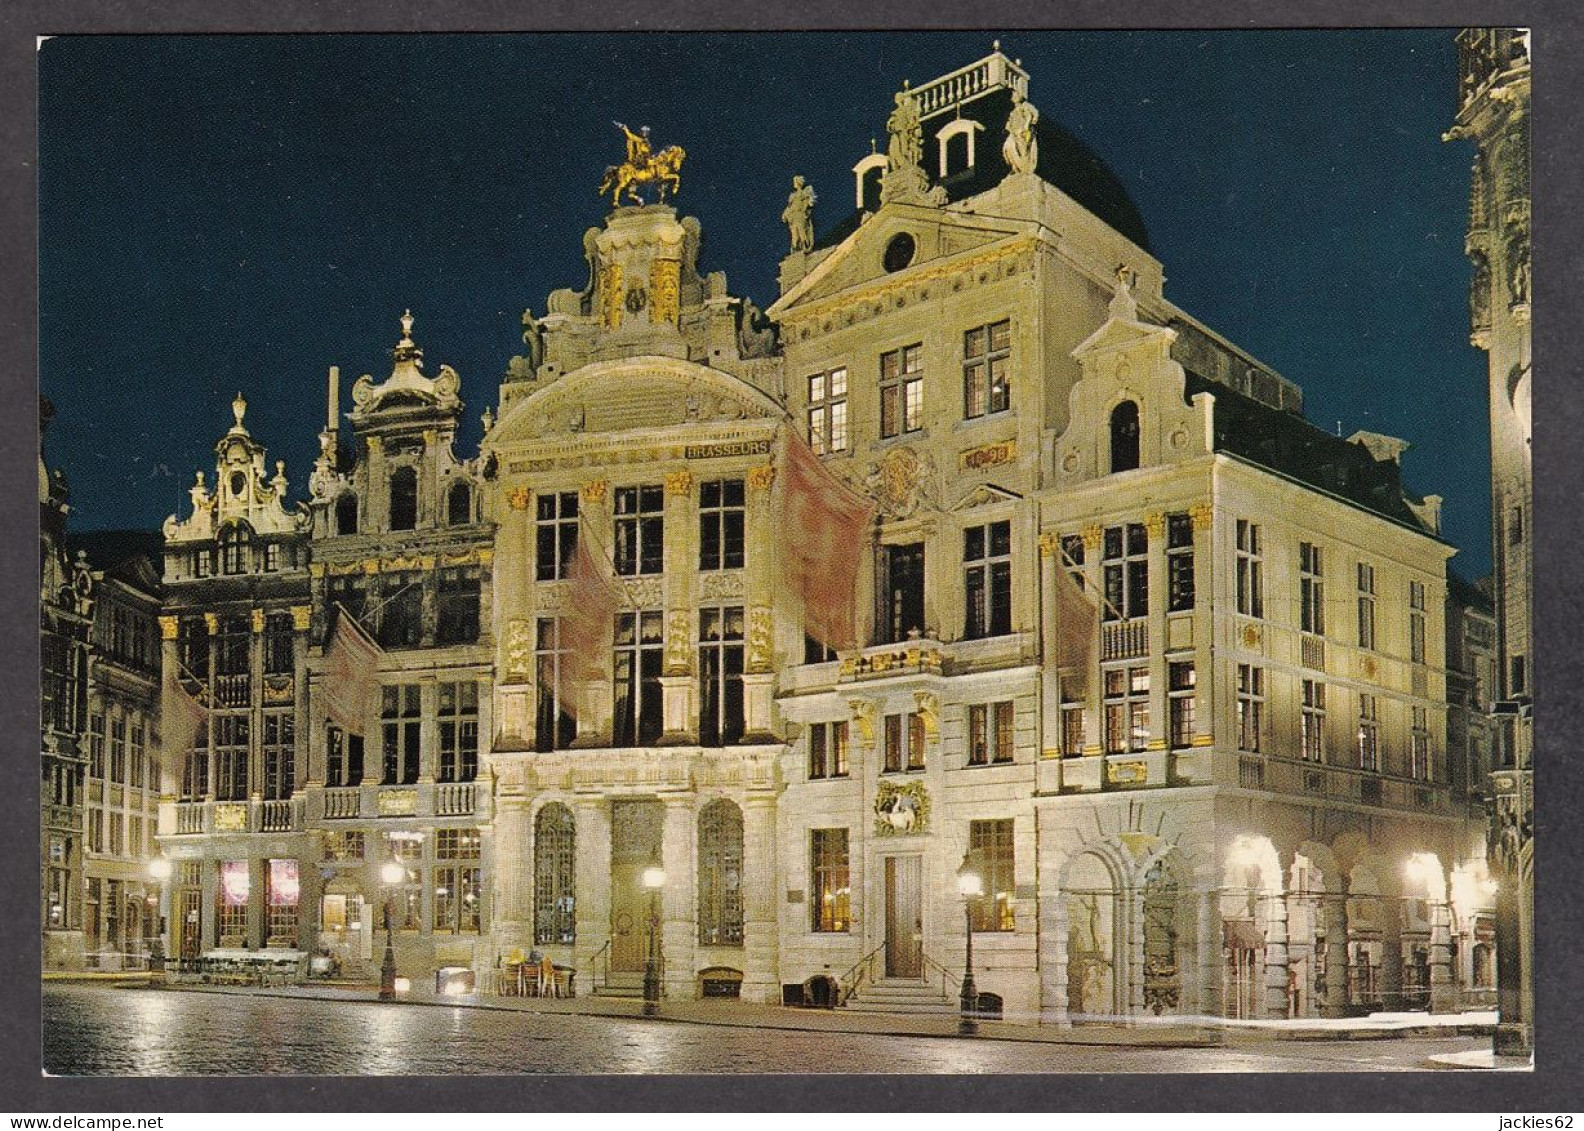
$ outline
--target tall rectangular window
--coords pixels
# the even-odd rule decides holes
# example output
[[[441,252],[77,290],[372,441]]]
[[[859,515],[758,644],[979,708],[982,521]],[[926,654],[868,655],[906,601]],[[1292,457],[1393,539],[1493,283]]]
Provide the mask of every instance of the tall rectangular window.
[[[1167,556],[1168,612],[1180,612],[1192,610],[1195,605],[1193,518],[1185,512],[1167,515]]]
[[[576,551],[579,505],[578,492],[541,493],[536,499],[536,579],[540,581],[558,580],[567,577]]]
[[[1236,607],[1239,614],[1255,617],[1263,617],[1263,567],[1260,529],[1257,524],[1241,519],[1236,521]]]
[[[1432,778],[1430,757],[1431,747],[1427,707],[1411,707],[1411,721],[1409,755],[1409,776],[1416,780],[1427,782]]]
[[[660,737],[663,727],[662,702],[660,679],[663,659],[663,615],[661,611],[623,612],[617,615],[614,654],[614,742],[616,746],[628,747],[653,744]]]
[[[264,798],[270,800],[283,800],[293,796],[295,766],[294,711],[289,708],[284,710],[274,709],[265,711],[263,717]]]
[[[1308,542],[1300,542],[1300,627],[1303,632],[1319,636],[1325,634],[1325,604],[1323,559],[1321,547]]]
[[[980,526],[969,527],[964,530],[964,559],[966,602],[964,636],[970,639],[1010,634],[1011,630],[1011,573],[1012,569],[1010,521],[1005,520]]]
[[[743,479],[731,479],[700,483],[700,570],[738,569],[744,566],[745,489]]]
[[[435,857],[432,928],[433,933],[476,933],[480,930],[482,893],[481,836],[474,829],[440,829],[435,832]]]
[[[415,832],[387,832],[386,837],[387,860],[403,866],[403,878],[395,887],[391,900],[393,927],[403,931],[419,931],[422,925],[422,878],[423,834]]]
[[[243,801],[248,800],[248,772],[250,737],[250,713],[243,711],[218,713],[213,716],[214,728],[214,785],[216,800]]]
[[[1070,697],[1071,693],[1064,688],[1061,706],[1061,754],[1065,757],[1078,757],[1083,754],[1086,735],[1084,719],[1084,707],[1082,702]]]
[[[882,581],[884,605],[880,627],[880,643],[903,643],[912,635],[924,633],[925,546],[923,542],[884,547],[881,560],[885,575]]]
[[[263,641],[264,663],[264,673],[272,675],[291,674],[294,670],[294,646],[295,634],[292,613],[270,613],[266,618]]]
[[[1150,731],[1150,683],[1148,667],[1140,667],[1112,668],[1104,670],[1104,740],[1106,753],[1122,753],[1146,750]]]
[[[109,782],[119,784],[126,782],[127,748],[127,725],[124,718],[111,718],[110,730]]]
[[[119,811],[109,811],[109,836],[108,853],[113,856],[124,856],[126,851],[125,836],[125,815]]]
[[[614,568],[619,576],[655,575],[662,572],[664,540],[664,489],[658,485],[616,488],[614,518],[615,543]]]
[[[576,704],[562,700],[563,686],[569,674],[562,667],[572,662],[561,642],[561,622],[559,618],[541,617],[536,620],[536,637],[535,654],[537,679],[536,700],[535,748],[540,751],[566,749],[576,737]]]
[[[1014,758],[1014,702],[1002,701],[991,704],[973,704],[968,707],[968,765],[983,765],[1012,762]]]
[[[923,391],[922,344],[915,344],[882,354],[880,367],[881,437],[887,438],[920,430],[923,425]]]
[[[1195,715],[1196,669],[1192,661],[1169,661],[1168,668],[1169,740],[1172,749],[1183,749],[1192,746],[1195,732]]]
[[[922,717],[910,712],[905,714],[890,714],[885,717],[883,772],[897,772],[921,770],[925,767],[925,732]]]
[[[1004,411],[1010,406],[1010,320],[1001,321],[974,328],[964,333],[963,358],[964,416],[969,419]]]
[[[849,929],[851,900],[848,847],[848,828],[821,828],[810,830],[810,884],[811,930],[817,932],[844,932]]]
[[[478,701],[478,684],[473,680],[454,682],[442,682],[437,686],[439,755],[437,780],[441,782],[471,782],[477,777],[479,744]]]
[[[1380,771],[1380,746],[1377,697],[1371,694],[1360,694],[1360,713],[1357,737],[1359,768],[1370,771]]]
[[[1240,663],[1237,667],[1237,687],[1236,706],[1238,741],[1239,749],[1251,752],[1261,752],[1261,743],[1265,689],[1264,680],[1264,668]]]
[[[421,574],[387,574],[382,577],[383,590],[377,612],[379,624],[378,639],[383,648],[413,648],[422,645],[424,634],[424,579]]]
[[[1361,562],[1357,566],[1357,602],[1358,644],[1360,648],[1373,650],[1376,646],[1376,606],[1375,573],[1372,564]]]
[[[419,773],[421,724],[420,687],[416,684],[386,685],[382,687],[382,785],[416,784]]]
[[[89,716],[89,760],[88,777],[103,780],[105,774],[106,725],[104,714],[96,713]]]
[[[1148,534],[1144,525],[1131,523],[1108,528],[1104,531],[1102,568],[1105,599],[1101,617],[1108,621],[1139,618],[1148,615]]]
[[[269,946],[295,946],[297,941],[300,895],[300,881],[297,859],[271,859],[266,862],[266,903],[267,909],[266,936]]]
[[[1015,926],[1015,863],[1012,818],[970,821],[969,850],[978,853],[978,862],[982,872],[983,894],[969,901],[969,924],[973,931],[1011,932]]]
[[[809,731],[809,764],[808,775],[810,779],[843,778],[848,776],[848,758],[849,724],[845,721],[812,724]]]
[[[218,862],[220,881],[219,899],[216,908],[216,929],[218,945],[225,947],[239,947],[246,944],[247,919],[251,882],[248,860],[226,860]]]
[[[844,366],[808,377],[808,436],[810,446],[816,454],[823,455],[847,451],[847,371]]]
[[[145,746],[145,727],[139,715],[129,726],[128,760],[129,764],[129,784],[135,788],[142,788],[145,782],[146,755]]]
[[[1426,662],[1426,600],[1424,583],[1419,581],[1410,581],[1409,586],[1409,648],[1411,663],[1422,664]]]
[[[702,608],[699,613],[699,672],[701,696],[699,737],[701,745],[718,746],[739,742],[744,732],[744,614],[741,605],[716,608]]]
[[[436,606],[436,643],[441,645],[476,642],[480,634],[480,616],[482,580],[475,568],[449,568],[440,571],[437,581]]]
[[[1302,684],[1300,755],[1304,761],[1319,763],[1324,761],[1324,735],[1326,704],[1326,686],[1322,681],[1303,679]]]

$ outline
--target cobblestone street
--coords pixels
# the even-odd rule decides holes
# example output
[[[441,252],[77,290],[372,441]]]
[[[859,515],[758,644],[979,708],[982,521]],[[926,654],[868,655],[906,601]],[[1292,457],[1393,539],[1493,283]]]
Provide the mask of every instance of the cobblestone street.
[[[792,1073],[1353,1072],[1422,1070],[1429,1057],[1488,1048],[1489,1038],[1475,1036],[1319,1041],[1237,1036],[1221,1047],[1143,1047],[1113,1044],[1082,1045],[1008,1039],[982,1040],[717,1025],[588,1015],[251,995],[49,984],[43,993],[44,1069],[52,1075],[428,1075],[546,1073]]]

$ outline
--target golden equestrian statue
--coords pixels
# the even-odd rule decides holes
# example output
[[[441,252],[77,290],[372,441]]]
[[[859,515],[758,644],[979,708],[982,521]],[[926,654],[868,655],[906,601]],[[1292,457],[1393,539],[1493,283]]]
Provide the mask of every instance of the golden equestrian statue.
[[[668,190],[674,194],[680,187],[680,168],[687,154],[679,145],[670,145],[657,152],[653,151],[649,137],[649,126],[643,126],[637,134],[620,122],[612,123],[625,134],[627,149],[626,159],[623,164],[608,166],[599,193],[611,192],[613,207],[619,207],[624,192],[636,206],[646,204],[638,191],[638,186],[652,183],[656,185],[659,203],[664,203]]]

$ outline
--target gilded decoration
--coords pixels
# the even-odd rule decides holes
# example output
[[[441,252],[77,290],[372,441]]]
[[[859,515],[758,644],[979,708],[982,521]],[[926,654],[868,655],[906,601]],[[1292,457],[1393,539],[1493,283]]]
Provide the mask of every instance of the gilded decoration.
[[[1244,625],[1241,631],[1241,641],[1244,648],[1254,649],[1260,647],[1262,640],[1262,632],[1258,625],[1250,623]]]
[[[916,691],[914,694],[916,711],[922,723],[927,741],[936,741],[939,737],[939,698],[935,693],[927,691]]]
[[[1060,543],[1059,535],[1051,532],[1039,534],[1038,544],[1041,555],[1047,557],[1054,557],[1059,549]]]
[[[653,149],[648,125],[635,132],[620,122],[614,124],[622,131],[626,144],[626,158],[621,164],[608,166],[599,188],[600,195],[611,193],[613,208],[621,207],[623,195],[632,205],[642,206],[646,203],[638,190],[641,185],[655,185],[659,203],[664,203],[668,192],[674,195],[680,188],[680,169],[686,157],[686,151],[679,145],[669,145],[658,151]]]
[[[533,622],[525,619],[513,619],[508,622],[505,642],[507,675],[509,680],[516,682],[527,681],[532,670],[535,643]]]
[[[294,605],[290,610],[293,620],[293,629],[299,632],[306,631],[311,627],[312,607],[307,605]]]
[[[1146,783],[1148,775],[1147,763],[1143,759],[1110,763],[1107,768],[1108,780],[1114,784],[1141,785]]]
[[[1190,507],[1189,513],[1194,530],[1203,531],[1211,529],[1213,522],[1213,509],[1210,504],[1200,503]]]
[[[999,442],[980,446],[959,452],[959,466],[961,470],[976,471],[1013,462],[1017,456],[1017,443],[1014,438]]]
[[[1096,551],[1101,547],[1103,540],[1103,528],[1097,524],[1092,524],[1082,528],[1081,535],[1086,551]]]
[[[592,481],[583,485],[581,493],[583,502],[587,504],[605,504],[610,481],[601,479]]]
[[[1165,536],[1166,520],[1164,514],[1157,512],[1145,516],[1144,524],[1152,541],[1159,540]]]
[[[219,622],[218,614],[211,612],[206,612],[203,614],[209,636],[218,634]]]
[[[771,489],[775,478],[775,469],[773,465],[765,464],[752,467],[748,470],[746,478],[748,487],[753,490],[760,491],[767,491]]]
[[[253,633],[258,634],[263,633],[265,626],[265,614],[263,608],[253,608],[251,611],[251,629]]]
[[[871,700],[851,699],[848,704],[852,719],[859,732],[861,742],[866,746],[872,746],[875,739],[875,705]]]
[[[758,606],[750,610],[747,638],[747,670],[755,674],[772,671],[773,653],[773,615],[768,607]]]
[[[624,299],[624,290],[621,265],[612,263],[605,266],[599,271],[598,295],[601,324],[607,329],[614,329],[620,326],[622,318]]]
[[[213,828],[215,832],[247,832],[248,816],[248,807],[246,803],[215,803],[213,810]]]
[[[653,324],[676,323],[680,312],[680,261],[655,258],[651,269],[650,292],[650,319]]]
[[[881,781],[874,806],[876,836],[912,835],[929,831],[930,798],[923,782],[916,779],[904,783]]]
[[[508,493],[508,502],[511,509],[518,511],[524,511],[528,509],[532,500],[532,491],[524,486],[518,486]]]
[[[691,611],[684,609],[673,609],[667,618],[664,667],[668,675],[687,675],[691,672],[692,650],[692,636]]]
[[[672,496],[685,497],[691,494],[694,481],[692,473],[685,470],[667,473],[664,480],[666,493]]]
[[[380,789],[377,795],[377,815],[382,816],[411,816],[416,814],[417,806],[417,789],[405,788],[403,789]]]
[[[934,502],[935,465],[931,455],[912,447],[892,447],[872,464],[865,478],[864,491],[874,498],[882,513],[892,518],[906,518],[915,513],[924,502]]]
[[[162,615],[158,617],[162,641],[173,641],[178,639],[179,623],[179,618],[171,615]]]
[[[279,677],[266,677],[263,690],[263,698],[265,706],[272,706],[289,704],[294,701],[294,691],[293,680],[289,675]]]

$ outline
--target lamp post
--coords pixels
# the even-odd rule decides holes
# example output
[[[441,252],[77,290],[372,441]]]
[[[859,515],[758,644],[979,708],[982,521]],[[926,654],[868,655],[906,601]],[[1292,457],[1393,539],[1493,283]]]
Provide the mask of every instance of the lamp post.
[[[165,982],[165,957],[163,939],[165,925],[164,906],[164,885],[172,871],[172,864],[165,856],[158,856],[151,860],[148,869],[149,874],[157,888],[155,910],[155,932],[149,945],[149,968],[153,982]]]
[[[643,1016],[656,1016],[661,989],[661,969],[659,896],[666,879],[664,869],[657,864],[645,869],[642,875],[642,884],[650,892],[648,939],[648,949],[644,972],[643,987]]]
[[[973,939],[973,900],[983,895],[983,881],[978,852],[970,850],[958,871],[958,888],[964,899],[966,938],[965,971],[961,986],[959,1027],[958,1031],[960,1036],[976,1036],[978,1031],[978,996],[974,978],[972,949]]]
[[[395,887],[406,878],[406,870],[398,861],[390,860],[382,866],[381,877],[387,888],[383,905],[383,923],[385,934],[385,945],[381,969],[378,997],[380,1001],[391,1001],[395,999],[396,966],[393,947],[391,898]]]

